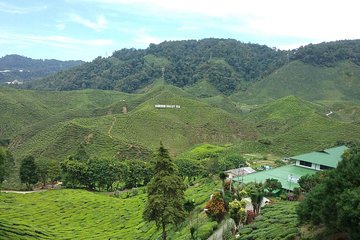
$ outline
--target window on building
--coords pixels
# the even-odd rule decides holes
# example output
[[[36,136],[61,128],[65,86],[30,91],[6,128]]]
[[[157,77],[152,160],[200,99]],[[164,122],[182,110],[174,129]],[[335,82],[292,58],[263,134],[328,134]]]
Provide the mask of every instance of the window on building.
[[[323,170],[332,169],[332,168],[328,166],[320,165],[320,169]]]
[[[312,167],[312,163],[304,161],[300,161],[300,165],[308,167]]]

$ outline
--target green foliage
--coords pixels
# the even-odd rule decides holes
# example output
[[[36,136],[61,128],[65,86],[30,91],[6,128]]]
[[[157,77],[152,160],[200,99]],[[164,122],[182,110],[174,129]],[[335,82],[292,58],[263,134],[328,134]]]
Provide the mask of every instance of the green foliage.
[[[210,237],[213,232],[216,228],[218,223],[215,221],[211,222],[209,222],[201,226],[197,231],[197,237],[200,239],[206,239]]]
[[[256,183],[250,183],[246,186],[248,190],[251,200],[252,206],[253,204],[253,209],[256,215],[258,215],[260,212],[261,203],[262,203],[264,195],[265,195],[263,183],[258,183],[254,182]]]
[[[193,40],[164,42],[157,45],[152,44],[145,50],[125,49],[114,52],[112,56],[108,58],[99,57],[90,62],[69,70],[61,72],[31,84],[30,87],[39,89],[64,90],[76,90],[88,88],[120,90],[126,92],[135,92],[142,88],[147,87],[164,74],[164,80],[168,83],[181,87],[189,86],[200,81],[206,80],[221,92],[228,94],[239,88],[243,87],[246,83],[267,75],[286,62],[286,52],[278,51],[268,47],[255,44],[247,44],[231,39],[205,39],[197,41]]]
[[[244,200],[238,201],[240,200],[235,200],[229,203],[230,214],[230,216],[235,222],[236,226],[239,226],[240,223],[244,224],[246,220],[246,203]]]
[[[253,223],[245,226],[241,228],[239,232],[241,240],[263,240],[267,239],[286,240],[292,240],[299,236],[298,219],[297,221],[296,212],[297,202],[282,201],[278,201],[272,204],[266,206],[262,210],[261,217],[257,217]]]
[[[336,169],[326,172],[320,182],[314,187],[310,191],[303,202],[301,202],[297,211],[299,218],[302,223],[307,222],[314,224],[324,223],[329,229],[336,229],[340,232],[342,231],[348,233],[352,239],[356,239],[360,237],[359,224],[360,220],[360,216],[358,207],[360,202],[359,199],[359,189],[360,179],[358,172],[360,169],[360,148],[353,148],[343,154],[343,160],[338,165]]]
[[[64,70],[77,66],[85,62],[82,61],[61,61],[52,59],[50,60],[33,59],[18,55],[12,54],[0,58],[0,69],[11,70],[7,72],[2,72],[0,76],[0,83],[10,81],[16,80],[21,81],[27,81],[36,79],[42,77]]]
[[[2,184],[5,180],[9,178],[11,169],[12,168],[14,164],[14,160],[12,155],[10,151],[6,150],[1,147],[0,148],[0,192],[1,190]]]
[[[21,183],[25,183],[26,185],[27,190],[31,190],[33,184],[36,184],[38,181],[37,168],[34,157],[32,156],[27,156],[29,157],[25,157],[21,162],[20,171],[20,179]]]
[[[352,62],[347,61],[343,62],[335,62],[333,67],[321,67],[308,64],[296,60],[290,62],[272,73],[260,81],[250,86],[245,93],[234,93],[233,97],[242,102],[252,103],[266,102],[291,95],[293,95],[308,101],[316,101],[329,107],[325,110],[330,110],[335,113],[330,118],[339,117],[345,113],[345,108],[348,115],[353,114],[350,109],[353,109],[354,101],[359,103],[359,97],[357,93],[359,90],[360,84],[357,80],[360,75],[360,69],[358,65]],[[340,110],[338,112],[333,110]]]
[[[268,178],[270,179],[266,179],[264,184],[264,188],[268,190],[269,191],[269,195],[272,195],[273,191],[279,189],[277,190],[281,190],[282,188],[282,186],[281,181],[280,183],[278,179]]]
[[[40,160],[36,160],[36,172],[39,178],[39,179],[43,184],[43,186],[45,186],[48,180],[53,181],[60,179],[61,173],[60,163],[58,161],[54,160],[46,160],[42,159]]]
[[[311,191],[314,187],[320,183],[325,176],[325,173],[323,172],[317,172],[316,174],[310,175],[305,175],[301,177],[298,181],[299,184],[302,190],[307,193]]]
[[[358,65],[360,65],[360,57],[359,53],[360,47],[360,40],[343,40],[341,41],[336,41],[317,44],[311,44],[301,47],[297,49],[292,51],[292,59],[297,59],[309,64],[325,67],[335,66],[334,65],[339,62],[348,60],[353,62]]]
[[[180,159],[176,159],[175,163],[177,166],[179,170],[179,174],[184,178],[186,178],[187,177],[190,181],[196,177],[204,175],[204,169],[199,164],[197,160],[194,160],[186,158],[178,158]]]
[[[155,221],[158,228],[162,227],[162,239],[166,240],[166,225],[173,224],[179,224],[185,220],[185,213],[184,204],[185,200],[184,196],[185,186],[182,180],[178,174],[177,166],[173,163],[169,155],[168,150],[164,148],[162,144],[159,149],[154,168],[154,175],[147,187],[148,198],[143,215],[144,219],[147,221]]]
[[[130,193],[127,198],[127,192],[120,192],[120,196],[117,198],[105,193],[98,193],[81,190],[72,190],[68,189],[39,192],[28,194],[24,194],[6,193],[0,194],[0,239],[104,239],[152,239],[161,238],[161,232],[157,231],[155,224],[146,222],[142,218],[142,214],[146,200],[146,195],[142,189],[138,188],[137,194]],[[203,207],[214,188],[220,188],[220,182],[209,179],[199,179],[194,186],[190,186],[185,193],[186,199],[195,199],[195,208],[193,212],[191,224],[186,220],[179,226],[168,226],[168,235],[170,239],[190,239],[190,225],[195,227],[201,231],[199,235],[197,231],[194,235],[203,236],[205,227],[210,224],[212,228],[208,228],[207,236],[211,235],[213,229],[216,228],[217,222],[210,222],[203,212]]]
[[[125,161],[126,166],[127,164],[128,170],[125,174],[125,178],[124,179],[126,188],[131,188],[141,186],[145,186],[149,182],[153,175],[153,166],[148,162],[147,162],[140,160],[127,160],[129,161]]]

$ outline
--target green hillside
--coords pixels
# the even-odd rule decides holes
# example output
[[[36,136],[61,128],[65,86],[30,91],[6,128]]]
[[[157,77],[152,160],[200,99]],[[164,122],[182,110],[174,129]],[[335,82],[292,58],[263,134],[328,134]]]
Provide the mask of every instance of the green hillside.
[[[211,105],[194,97],[179,88],[169,85],[155,85],[144,94],[127,94],[116,92],[92,90],[65,92],[44,92],[24,90],[16,90],[4,88],[0,89],[0,93],[4,96],[0,106],[4,109],[1,113],[6,120],[1,135],[3,139],[10,139],[10,148],[18,159],[29,154],[43,158],[63,159],[75,152],[79,144],[85,144],[86,151],[100,157],[112,157],[117,156],[123,158],[149,156],[150,151],[158,146],[160,141],[165,142],[173,154],[179,153],[190,148],[195,144],[207,142],[215,144],[223,144],[246,139],[246,140],[255,139],[256,133],[248,124],[244,124],[237,116],[214,106],[219,105],[220,101]],[[177,105],[181,108],[171,109],[156,109],[155,104]],[[128,114],[122,113],[122,108],[127,106]]]
[[[250,82],[267,75],[286,63],[286,52],[273,49],[264,45],[245,43],[232,39],[220,39],[210,38],[200,40],[166,41],[157,45],[151,44],[147,49],[122,49],[114,52],[112,56],[105,58],[99,57],[76,68],[53,75],[25,86],[35,89],[58,90],[77,90],[90,88],[94,89],[115,90],[133,93],[152,84],[156,79],[163,78],[166,83],[180,87],[187,87],[202,81],[206,81],[223,94],[229,94],[240,89],[244,89]]]
[[[284,97],[289,95],[293,95],[311,101],[330,101],[334,102],[339,101],[355,101],[359,104],[360,96],[358,93],[360,88],[360,70],[359,66],[351,62],[341,62],[332,67],[321,66],[323,67],[306,64],[300,61],[294,61],[284,66],[250,87],[247,91],[243,98],[259,101],[264,101]]]
[[[358,141],[360,137],[360,126],[355,124],[342,122],[327,116],[323,105],[316,105],[293,96],[288,97],[282,98],[261,106],[255,109],[245,117],[245,122],[253,123],[259,133],[262,137],[257,141],[269,152],[278,152],[282,154],[288,154],[292,155],[312,150],[316,150],[334,145],[340,142]]]
[[[11,54],[0,58],[0,84],[4,83],[4,82],[17,80],[20,81],[28,81],[48,76],[48,75],[74,67],[83,64],[84,62],[79,60],[77,61],[62,61],[51,59],[33,59],[15,54]]]
[[[159,83],[141,94],[128,94],[112,91],[90,90],[61,92],[20,90],[0,88],[2,99],[0,103],[2,124],[1,125],[1,140],[10,139],[9,147],[13,152],[15,157],[19,159],[31,153],[38,158],[63,159],[74,153],[80,144],[84,145],[86,150],[91,156],[125,158],[148,158],[162,140],[174,155],[178,155],[198,144],[206,143],[217,144],[233,144],[233,151],[244,152],[272,152],[282,154],[299,153],[333,145],[340,141],[347,142],[359,139],[359,125],[356,121],[360,108],[354,103],[348,105],[340,101],[331,107],[323,104],[316,104],[301,100],[296,97],[286,97],[261,106],[252,106],[250,112],[238,114],[243,102],[233,102],[227,97],[220,95],[211,97],[199,98],[192,96],[189,92],[173,86]],[[155,108],[155,104],[172,105],[179,105],[181,108]],[[332,115],[326,116],[330,108],[335,111]],[[129,113],[124,114],[121,109],[126,106]]]
[[[161,236],[161,232],[157,230],[155,224],[145,222],[142,218],[142,214],[146,200],[146,195],[141,188],[135,191],[121,192],[119,198],[106,194],[95,193],[82,190],[75,190],[65,189],[63,190],[56,190],[27,194],[4,193],[0,194],[0,239],[130,239],[154,239]],[[197,214],[197,225],[199,228],[199,235],[202,228],[207,226],[210,222],[203,211],[203,207],[209,196],[214,190],[220,188],[220,181],[215,182],[207,179],[196,186],[189,187],[185,193],[186,199],[195,199],[195,211]],[[190,228],[187,217],[187,221],[176,229],[169,227],[168,231],[170,239],[190,239]],[[211,234],[213,228],[211,228],[203,234]]]

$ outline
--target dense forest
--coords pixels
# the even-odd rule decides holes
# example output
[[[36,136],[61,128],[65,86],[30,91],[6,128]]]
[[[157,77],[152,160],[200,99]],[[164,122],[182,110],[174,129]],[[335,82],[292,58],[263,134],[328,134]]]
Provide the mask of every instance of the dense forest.
[[[34,59],[26,57],[13,54],[14,55],[7,55],[0,58],[0,83],[10,81],[16,80],[21,81],[26,81],[47,76],[48,75],[80,65],[85,62],[79,60],[77,61],[73,60],[69,61],[62,61],[51,59],[52,60],[44,59]]]
[[[291,51],[284,51],[258,44],[244,43],[231,39],[211,39],[198,40],[168,41],[158,44],[151,44],[147,49],[124,49],[114,52],[112,56],[105,58],[99,57],[90,62],[69,70],[61,72],[30,84],[26,88],[54,90],[75,90],[88,88],[110,90],[115,90],[132,93],[150,84],[156,79],[163,78],[168,83],[180,87],[190,86],[200,81],[207,81],[222,93],[227,95],[239,90],[244,90],[251,83],[265,77],[291,61],[301,61],[307,64],[318,66],[333,66],[340,61],[351,61],[356,64],[360,64],[360,40],[349,40],[307,45]]]

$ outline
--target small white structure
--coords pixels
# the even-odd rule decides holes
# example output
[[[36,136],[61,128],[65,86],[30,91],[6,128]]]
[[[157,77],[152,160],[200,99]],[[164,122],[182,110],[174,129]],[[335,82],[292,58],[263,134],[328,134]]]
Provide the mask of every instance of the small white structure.
[[[231,169],[224,172],[228,174],[228,178],[231,179],[234,177],[238,177],[242,176],[256,172],[255,170],[250,167],[240,167],[242,168]]]
[[[23,82],[17,80],[13,80],[15,81],[6,82],[6,84],[11,85],[19,84],[23,84]]]

